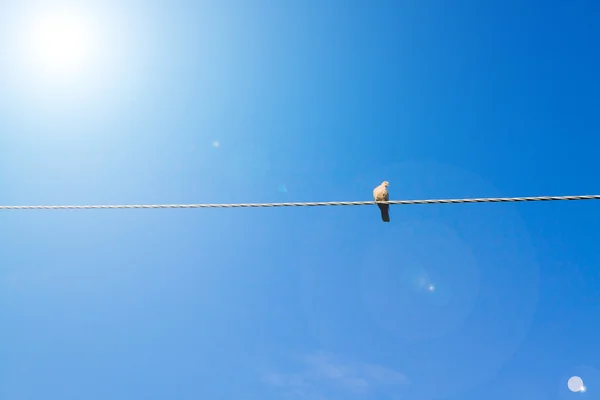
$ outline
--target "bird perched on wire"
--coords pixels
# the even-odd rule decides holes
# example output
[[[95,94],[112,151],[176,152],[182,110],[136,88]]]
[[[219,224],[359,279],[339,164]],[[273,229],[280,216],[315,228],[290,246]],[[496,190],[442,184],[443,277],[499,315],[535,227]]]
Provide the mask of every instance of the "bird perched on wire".
[[[385,201],[389,201],[389,194],[387,188],[389,184],[386,180],[374,189],[373,194],[374,198],[376,202]],[[378,202],[378,206],[381,212],[382,222],[390,222],[389,209],[389,204],[379,204]]]

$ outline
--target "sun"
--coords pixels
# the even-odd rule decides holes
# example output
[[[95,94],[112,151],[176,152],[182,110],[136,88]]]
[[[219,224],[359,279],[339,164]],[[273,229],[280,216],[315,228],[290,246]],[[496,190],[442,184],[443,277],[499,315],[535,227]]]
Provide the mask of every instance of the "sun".
[[[128,2],[49,0],[38,1],[19,0],[6,7],[0,5],[0,20],[6,23],[0,25],[0,92],[10,93],[14,106],[27,110],[27,115],[35,115],[51,118],[82,118],[111,110],[122,112],[120,106],[134,97],[147,81],[148,74],[143,74],[155,56],[153,42],[155,30],[149,29],[154,20],[143,10],[134,9]]]
[[[24,41],[23,45],[29,67],[39,72],[53,76],[62,75],[71,76],[81,72],[90,65],[97,47],[93,21],[83,15],[71,10],[47,10],[30,16],[25,22],[22,32]]]

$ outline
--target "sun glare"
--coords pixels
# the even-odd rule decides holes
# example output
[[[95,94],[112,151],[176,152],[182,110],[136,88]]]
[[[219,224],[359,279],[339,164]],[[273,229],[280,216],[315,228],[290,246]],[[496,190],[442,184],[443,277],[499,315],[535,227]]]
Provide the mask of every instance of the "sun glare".
[[[27,20],[23,29],[24,49],[29,67],[45,74],[58,75],[71,75],[82,72],[92,60],[94,52],[98,50],[92,22],[84,16],[71,11],[63,10],[45,11],[33,16]]]
[[[74,116],[83,119],[109,111],[122,112],[122,105],[139,95],[137,89],[142,89],[147,75],[139,72],[149,70],[149,61],[155,54],[154,47],[150,45],[154,37],[149,25],[153,20],[143,12],[133,13],[130,7],[122,2],[77,2],[57,0],[20,0],[0,12],[0,44],[0,89],[13,99],[12,104],[16,110],[27,110],[26,115],[53,118],[68,118],[72,121]]]

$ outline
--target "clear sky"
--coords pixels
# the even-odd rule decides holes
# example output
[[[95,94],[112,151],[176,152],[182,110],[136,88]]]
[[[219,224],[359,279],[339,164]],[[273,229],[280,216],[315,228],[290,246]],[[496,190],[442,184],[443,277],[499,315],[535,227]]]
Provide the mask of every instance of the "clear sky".
[[[141,2],[108,0],[89,2],[8,0],[0,4],[0,205],[195,203],[371,200],[373,187],[388,180],[391,199],[600,194],[598,174],[600,2],[594,1],[376,1],[185,1]],[[299,399],[521,400],[598,398],[600,391],[600,257],[597,228],[600,223],[600,202],[391,206],[391,224],[382,223],[376,206],[299,208],[166,210],[0,211],[0,398],[8,400]],[[588,391],[570,393],[566,380],[580,375]]]

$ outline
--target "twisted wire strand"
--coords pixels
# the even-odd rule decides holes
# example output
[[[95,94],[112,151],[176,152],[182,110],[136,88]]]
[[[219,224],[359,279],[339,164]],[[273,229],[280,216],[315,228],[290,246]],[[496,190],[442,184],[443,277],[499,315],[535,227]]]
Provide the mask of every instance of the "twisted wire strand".
[[[163,204],[129,205],[18,205],[14,206],[4,205],[0,205],[0,210],[71,210],[94,209],[184,209],[207,208],[248,208],[271,207],[305,207],[328,206],[357,206],[381,204],[400,205],[439,204],[478,203],[496,203],[519,202],[550,201],[600,200],[600,195],[572,195],[570,196],[554,196],[520,197],[477,198],[443,199],[405,200],[379,201],[381,202],[370,201],[349,201],[315,202],[271,203],[244,203],[222,204]]]

